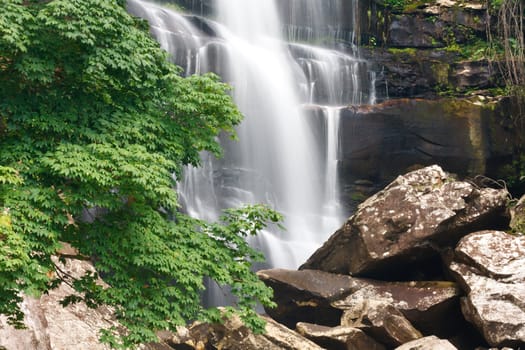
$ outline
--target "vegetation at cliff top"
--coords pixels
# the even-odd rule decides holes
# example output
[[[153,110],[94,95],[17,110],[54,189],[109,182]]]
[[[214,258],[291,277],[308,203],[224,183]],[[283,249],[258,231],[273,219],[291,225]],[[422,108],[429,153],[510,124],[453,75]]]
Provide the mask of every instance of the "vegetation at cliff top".
[[[215,138],[222,130],[231,133],[242,117],[227,93],[228,88],[213,75],[183,78],[149,34],[147,23],[132,17],[125,11],[122,0],[64,0],[42,1],[0,0],[0,230],[0,313],[8,315],[11,323],[21,325],[23,315],[19,307],[21,291],[33,295],[57,286],[62,279],[73,285],[79,293],[63,302],[85,301],[91,306],[111,304],[124,330],[109,329],[102,338],[113,346],[125,348],[137,343],[156,340],[155,330],[173,328],[194,319],[217,321],[221,316],[216,309],[205,310],[200,303],[204,277],[209,277],[221,285],[229,285],[237,298],[237,310],[248,326],[261,331],[263,325],[253,309],[257,302],[272,306],[271,292],[251,271],[252,262],[264,258],[245,243],[245,237],[256,233],[268,223],[280,221],[280,215],[265,207],[259,206],[228,210],[218,223],[209,223],[191,218],[179,212],[172,174],[179,176],[185,164],[199,165],[199,151],[206,150],[218,155],[222,152]],[[75,281],[62,274],[52,259],[61,247],[61,242],[68,242],[82,255],[90,257],[110,288],[99,287],[96,274]],[[94,211],[99,214],[88,220],[80,218]]]
[[[502,55],[495,60],[496,63],[502,75],[506,85],[517,89],[520,95],[525,95],[525,91],[522,91],[525,84],[525,5],[523,1],[511,0],[499,0],[496,7],[493,11],[496,16],[496,23],[494,23],[495,31],[495,35],[488,31],[489,40],[493,45],[497,45],[501,47]]]

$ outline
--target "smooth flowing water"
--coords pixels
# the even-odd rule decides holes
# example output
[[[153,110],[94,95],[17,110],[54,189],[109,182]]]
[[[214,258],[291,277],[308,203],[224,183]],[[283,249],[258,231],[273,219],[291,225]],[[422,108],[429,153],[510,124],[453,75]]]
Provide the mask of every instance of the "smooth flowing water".
[[[370,103],[374,96],[365,62],[357,57],[354,41],[355,2],[340,0],[215,0],[213,19],[192,15],[183,15],[142,0],[128,0],[129,11],[148,20],[153,34],[177,64],[184,67],[186,74],[216,72],[233,86],[233,98],[246,118],[238,128],[238,141],[221,140],[225,153],[224,158],[219,160],[203,153],[202,167],[187,169],[179,187],[180,196],[186,210],[193,216],[214,220],[224,208],[251,203],[266,203],[285,215],[286,232],[263,232],[252,243],[265,252],[269,267],[297,268],[332,233],[342,224],[346,216],[339,199],[338,177],[339,133],[339,109],[350,104]],[[340,49],[340,42],[345,42],[345,50]],[[321,120],[312,116],[322,116]]]

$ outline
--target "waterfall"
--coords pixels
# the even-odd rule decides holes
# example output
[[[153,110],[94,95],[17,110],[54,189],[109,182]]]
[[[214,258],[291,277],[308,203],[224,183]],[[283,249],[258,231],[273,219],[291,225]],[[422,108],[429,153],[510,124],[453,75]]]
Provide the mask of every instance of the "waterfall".
[[[215,13],[209,18],[191,14],[183,15],[143,0],[128,0],[128,11],[148,20],[153,34],[176,63],[182,66],[187,74],[215,72],[233,86],[233,97],[245,118],[237,130],[239,141],[220,140],[225,152],[221,160],[202,154],[202,166],[198,168],[189,167],[179,185],[180,198],[188,214],[211,220],[216,219],[222,209],[249,203],[265,203],[284,214],[286,232],[266,230],[253,240],[253,244],[264,251],[269,267],[296,268],[345,220],[345,214],[338,195],[339,112],[343,106],[371,102],[375,97],[365,62],[359,58],[354,43],[355,10],[348,9],[349,3],[356,7],[356,1],[334,0],[216,0],[212,2]]]

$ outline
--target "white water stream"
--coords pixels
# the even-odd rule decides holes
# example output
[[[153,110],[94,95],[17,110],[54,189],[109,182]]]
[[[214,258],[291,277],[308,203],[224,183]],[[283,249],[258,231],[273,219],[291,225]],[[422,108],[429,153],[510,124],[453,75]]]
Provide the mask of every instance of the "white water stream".
[[[252,203],[266,203],[285,215],[286,232],[264,232],[252,242],[265,252],[269,267],[296,268],[332,233],[344,222],[345,216],[339,198],[338,178],[339,110],[349,104],[368,103],[374,95],[368,77],[365,62],[355,57],[355,52],[345,53],[325,44],[314,46],[308,42],[329,35],[334,40],[353,40],[352,31],[330,23],[342,23],[341,13],[344,0],[290,0],[285,14],[279,12],[278,0],[215,0],[214,6],[216,10],[213,20],[196,16],[184,16],[143,0],[128,0],[129,11],[148,20],[155,37],[187,74],[215,71],[234,87],[233,96],[245,118],[238,129],[239,141],[221,140],[225,151],[224,159],[217,160],[204,153],[201,168],[188,168],[179,187],[182,202],[189,214],[206,219],[215,219],[223,208]],[[321,122],[305,111],[313,109],[324,118]],[[354,16],[349,22],[353,26]]]

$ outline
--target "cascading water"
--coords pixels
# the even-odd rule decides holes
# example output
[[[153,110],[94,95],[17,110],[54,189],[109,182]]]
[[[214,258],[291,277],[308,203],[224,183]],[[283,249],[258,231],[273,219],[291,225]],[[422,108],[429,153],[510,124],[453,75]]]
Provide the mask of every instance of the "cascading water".
[[[348,104],[368,103],[374,95],[367,73],[366,63],[356,57],[352,27],[356,19],[347,5],[356,1],[334,0],[214,0],[214,20],[196,16],[184,16],[142,0],[128,0],[129,11],[149,21],[153,34],[187,74],[215,71],[234,87],[233,97],[245,117],[238,129],[238,141],[221,140],[225,151],[224,158],[219,160],[203,154],[202,168],[188,168],[179,188],[182,203],[190,214],[206,219],[215,219],[223,208],[250,203],[267,203],[285,215],[286,232],[263,232],[253,243],[265,252],[269,266],[296,268],[343,222],[345,214],[340,203],[337,177],[339,133],[339,109]],[[342,51],[338,46],[342,40],[347,47]],[[350,15],[350,19],[343,18],[343,14]]]

